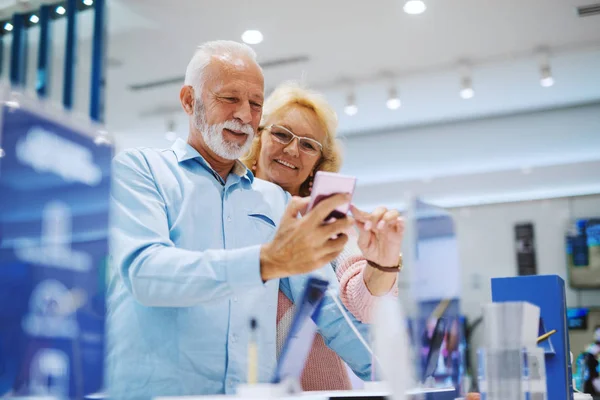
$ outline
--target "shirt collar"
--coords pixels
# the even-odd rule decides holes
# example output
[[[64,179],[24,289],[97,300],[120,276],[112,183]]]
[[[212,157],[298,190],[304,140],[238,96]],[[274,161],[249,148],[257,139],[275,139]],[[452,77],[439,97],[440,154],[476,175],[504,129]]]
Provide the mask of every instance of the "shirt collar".
[[[199,152],[188,143],[181,138],[177,138],[172,147],[172,149],[179,163],[192,159],[196,159],[204,166],[212,171],[215,171]],[[254,181],[254,176],[250,170],[239,160],[235,160],[233,168],[231,172],[241,178],[245,178],[251,183]]]

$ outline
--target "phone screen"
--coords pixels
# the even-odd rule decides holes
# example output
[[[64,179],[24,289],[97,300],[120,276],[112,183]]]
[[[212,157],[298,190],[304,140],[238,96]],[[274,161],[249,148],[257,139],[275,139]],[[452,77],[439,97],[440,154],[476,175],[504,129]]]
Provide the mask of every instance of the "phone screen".
[[[326,217],[326,221],[327,220],[333,219],[331,218],[338,219],[345,218],[348,211],[347,208],[345,212],[342,210],[335,209]],[[334,195],[335,194],[330,194],[328,195],[322,195],[316,196],[316,197],[314,201],[314,206],[315,206],[321,201],[330,197]]]
[[[341,174],[318,171],[315,177],[311,194],[311,201],[309,205],[309,211],[320,202],[338,193],[348,193],[353,194],[355,189],[356,179],[355,177],[342,175]],[[349,202],[338,207],[329,214],[325,220],[338,219],[346,217],[351,203]]]
[[[423,382],[428,378],[434,374],[436,369],[442,344],[446,333],[446,321],[444,318],[440,318],[436,323],[432,336],[430,343],[430,347],[425,364],[424,372],[422,377]]]

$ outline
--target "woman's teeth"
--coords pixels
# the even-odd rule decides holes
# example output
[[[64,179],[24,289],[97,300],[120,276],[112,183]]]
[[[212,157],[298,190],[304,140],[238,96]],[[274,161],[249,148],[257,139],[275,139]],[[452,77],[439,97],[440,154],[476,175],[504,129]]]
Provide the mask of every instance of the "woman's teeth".
[[[280,164],[292,169],[297,169],[297,167],[291,164],[281,160],[274,160]]]

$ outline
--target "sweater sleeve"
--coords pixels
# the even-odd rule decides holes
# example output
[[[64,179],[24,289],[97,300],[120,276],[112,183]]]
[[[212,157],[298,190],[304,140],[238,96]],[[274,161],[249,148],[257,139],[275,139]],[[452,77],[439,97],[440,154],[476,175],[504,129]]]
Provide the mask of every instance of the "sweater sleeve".
[[[367,262],[357,245],[356,237],[351,236],[345,248],[332,264],[340,284],[340,298],[348,310],[360,321],[364,323],[371,323],[374,316],[374,312],[378,297],[371,294],[365,283],[364,276],[364,271],[367,266]],[[394,296],[398,296],[398,289],[395,283],[386,295],[390,294]]]

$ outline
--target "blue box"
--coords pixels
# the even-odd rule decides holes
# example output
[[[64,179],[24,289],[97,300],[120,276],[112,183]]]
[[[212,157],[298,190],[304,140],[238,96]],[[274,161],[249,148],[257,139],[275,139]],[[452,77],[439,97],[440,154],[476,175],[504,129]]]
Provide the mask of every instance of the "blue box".
[[[492,279],[492,302],[525,301],[540,307],[540,325],[543,331],[557,330],[557,332],[548,338],[546,342],[539,346],[545,348],[545,364],[547,377],[548,395],[548,400],[573,400],[572,375],[570,360],[570,346],[568,333],[565,288],[565,281],[557,275],[541,275],[537,276],[527,276]]]

